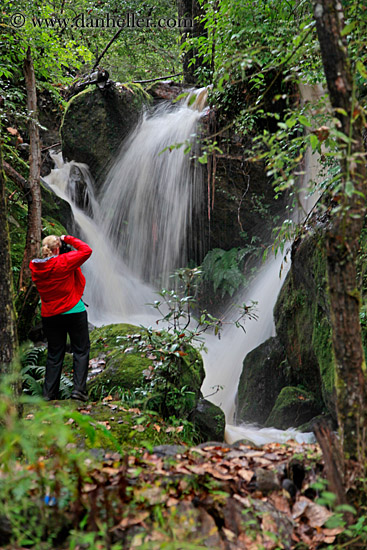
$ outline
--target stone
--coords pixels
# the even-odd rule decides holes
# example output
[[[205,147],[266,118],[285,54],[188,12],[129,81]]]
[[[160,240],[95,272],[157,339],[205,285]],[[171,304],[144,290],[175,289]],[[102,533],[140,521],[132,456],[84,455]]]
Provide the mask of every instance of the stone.
[[[127,334],[138,336],[144,329],[123,323],[96,328],[90,333],[91,347],[90,359],[97,358],[101,352],[105,354],[106,367],[101,373],[96,375],[87,387],[92,398],[99,398],[101,393],[112,392],[120,389],[133,390],[142,387],[147,393],[145,406],[167,417],[174,415],[178,418],[186,418],[195,407],[198,401],[202,397],[201,386],[205,376],[202,358],[197,350],[191,346],[185,347],[185,354],[179,357],[178,361],[175,365],[174,377],[166,378],[165,383],[160,382],[151,392],[151,378],[146,376],[154,362],[154,358],[147,357],[140,353],[126,350],[123,339]],[[167,395],[172,397],[172,403],[168,400]]]
[[[320,406],[313,394],[304,390],[294,387],[287,387],[282,389],[270,414],[265,424],[268,427],[272,427],[284,430],[291,427],[297,428],[315,416],[320,413]]]
[[[263,425],[268,417],[282,388],[288,384],[289,380],[289,366],[286,360],[285,351],[278,338],[272,337],[247,354],[243,362],[243,367],[239,382],[236,403],[235,419],[237,424],[244,422],[248,422],[257,423]]]
[[[160,457],[174,457],[179,454],[182,454],[187,450],[184,446],[180,445],[169,445],[163,444],[165,445],[159,445],[154,447],[152,453]]]
[[[62,149],[64,160],[72,160],[88,164],[90,170],[96,181],[97,190],[102,183],[104,173],[119,149],[123,141],[137,123],[144,103],[148,101],[146,93],[125,89],[119,90],[114,87],[110,87],[103,90],[89,87],[72,98],[67,105],[61,127]]]
[[[219,441],[224,441],[225,425],[225,416],[223,411],[217,406],[205,399],[200,399],[197,403],[195,409],[189,414],[189,419],[198,431],[203,441],[208,441],[212,440]]]
[[[274,317],[277,336],[285,350],[290,369],[290,381],[289,386],[301,386],[308,392],[312,393],[317,407],[313,406],[314,416],[322,412],[327,412],[336,420],[335,391],[335,367],[332,349],[330,318],[330,312],[326,282],[326,260],[323,242],[322,222],[314,222],[315,227],[299,237],[295,242],[292,248],[292,265],[277,300],[274,310]]]
[[[264,494],[280,489],[280,483],[276,471],[263,468],[256,468],[255,472],[256,474],[256,488]]]

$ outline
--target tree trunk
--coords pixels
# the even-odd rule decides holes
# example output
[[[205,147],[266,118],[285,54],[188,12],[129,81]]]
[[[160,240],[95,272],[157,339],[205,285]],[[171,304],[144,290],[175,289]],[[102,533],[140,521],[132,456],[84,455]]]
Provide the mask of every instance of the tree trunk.
[[[181,42],[184,42],[188,38],[196,38],[202,36],[207,36],[207,32],[200,20],[202,13],[202,9],[198,0],[177,0],[178,16],[180,21],[187,20],[187,21],[191,20],[193,24],[192,28],[187,28],[182,24],[180,25],[181,37]],[[197,85],[197,79],[194,74],[199,62],[196,49],[192,49],[184,53],[182,60],[184,79],[184,83],[190,85]]]
[[[14,358],[17,346],[16,328],[13,301],[12,274],[11,270],[10,249],[9,232],[8,228],[5,186],[5,178],[3,169],[2,148],[0,142],[0,374],[10,373],[11,364]]]
[[[339,131],[349,138],[347,144],[340,140],[342,186],[334,199],[339,207],[333,214],[329,229],[326,236],[329,292],[330,298],[333,347],[336,365],[337,389],[337,406],[341,437],[345,455],[361,459],[365,456],[366,436],[366,370],[359,317],[360,303],[360,295],[357,288],[356,261],[360,237],[366,214],[366,167],[363,152],[363,120],[354,96],[353,82],[345,39],[342,36],[341,31],[344,25],[341,5],[338,0],[316,0],[314,4],[314,12],[324,68],[331,104],[340,123]],[[355,192],[346,191],[352,184]]]
[[[31,259],[38,255],[41,241],[41,191],[39,181],[40,177],[41,153],[39,133],[37,117],[37,100],[35,76],[34,71],[30,48],[28,48],[26,58],[24,61],[24,73],[27,92],[27,106],[29,117],[30,156],[29,161],[30,165],[29,180],[29,191],[26,196],[28,204],[28,220],[25,250],[20,274],[19,287],[21,291],[26,287],[30,279],[30,271],[28,266]]]
[[[36,307],[38,303],[38,295],[32,282],[29,267],[29,261],[38,255],[41,241],[41,229],[42,225],[41,214],[41,190],[39,181],[40,177],[41,157],[41,153],[37,113],[37,100],[35,76],[34,71],[30,48],[28,48],[26,58],[24,61],[24,73],[27,92],[27,106],[29,117],[30,156],[29,159],[30,168],[26,196],[28,204],[28,216],[26,242],[19,280],[19,291],[16,302],[18,314],[18,333],[20,340],[27,339],[30,328],[31,328]]]

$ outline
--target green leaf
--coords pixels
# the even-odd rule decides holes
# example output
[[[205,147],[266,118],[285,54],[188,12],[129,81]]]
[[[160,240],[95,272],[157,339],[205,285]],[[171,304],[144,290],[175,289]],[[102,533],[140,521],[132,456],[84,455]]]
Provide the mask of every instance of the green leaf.
[[[303,115],[299,115],[299,117],[298,117],[301,124],[307,127],[311,127],[312,126],[308,119]]]
[[[363,78],[367,79],[367,71],[365,67],[361,61],[359,59],[356,64],[356,68],[359,73]]]
[[[347,25],[343,28],[341,32],[341,36],[343,37],[347,35],[356,27],[357,23],[357,21],[353,21],[353,22]]]
[[[310,143],[313,150],[316,150],[319,144],[319,141],[316,135],[314,134],[310,134]]]

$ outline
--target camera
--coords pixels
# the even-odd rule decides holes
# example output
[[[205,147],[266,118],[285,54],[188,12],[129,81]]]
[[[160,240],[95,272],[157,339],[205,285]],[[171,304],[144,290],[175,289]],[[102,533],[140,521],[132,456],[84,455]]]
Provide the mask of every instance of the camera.
[[[72,250],[70,246],[63,241],[62,240],[61,245],[59,251],[59,253],[60,255],[71,251]]]

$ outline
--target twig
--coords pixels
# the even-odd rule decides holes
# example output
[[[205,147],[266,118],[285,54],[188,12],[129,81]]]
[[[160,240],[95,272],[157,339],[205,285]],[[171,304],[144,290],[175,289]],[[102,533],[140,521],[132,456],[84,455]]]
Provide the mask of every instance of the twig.
[[[100,55],[97,59],[92,69],[92,71],[95,70],[102,58],[108,50],[112,44],[121,33],[123,29],[123,27],[121,27],[115,34],[108,43]]]
[[[179,76],[183,74],[182,72],[170,75],[168,75],[163,77],[159,77],[151,79],[135,81],[132,81],[132,83],[135,83],[142,84],[156,81],[165,80],[163,79],[173,78],[177,76]]]
[[[57,146],[61,145],[61,142],[58,142],[54,144],[47,147],[43,147],[41,150],[42,152]]]

